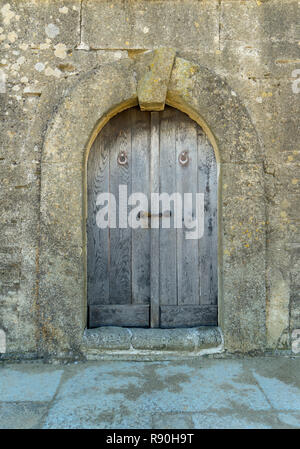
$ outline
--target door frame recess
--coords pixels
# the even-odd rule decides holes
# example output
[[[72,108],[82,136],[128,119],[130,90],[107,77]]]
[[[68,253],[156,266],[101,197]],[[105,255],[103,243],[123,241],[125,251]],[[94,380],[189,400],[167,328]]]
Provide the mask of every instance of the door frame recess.
[[[138,107],[128,109],[112,118],[99,133],[92,146],[87,165],[87,206],[88,210],[87,225],[87,272],[88,328],[108,326],[151,328],[181,328],[217,325],[217,166],[213,149],[199,125],[182,112],[168,106],[162,111],[140,111]],[[148,206],[155,215],[148,221],[147,230],[125,230],[124,243],[120,241],[120,231],[98,229],[94,218],[98,212],[97,201],[98,195],[108,191],[118,196],[120,185],[126,183],[126,194],[141,191],[148,197]],[[201,192],[205,197],[204,233],[200,240],[185,240],[184,229],[171,230],[171,235],[159,225],[158,210],[153,211],[150,199],[152,192],[167,193]],[[187,150],[192,163],[186,168],[179,162],[183,153]],[[120,169],[119,156],[126,153],[126,166]],[[143,282],[139,281],[142,273]]]
[[[59,105],[54,89],[48,92],[53,117],[49,119],[49,105],[47,101],[40,103],[35,125],[43,136],[41,170],[40,243],[37,258],[37,301],[36,316],[41,330],[37,342],[39,352],[49,354],[86,353],[85,333],[87,312],[86,287],[86,167],[89,151],[97,135],[110,118],[128,108],[138,105],[141,97],[140,105],[151,104],[143,93],[151,94],[151,89],[143,91],[144,81],[151,78],[151,71],[159,59],[160,49],[137,55],[136,59],[123,59],[114,63],[101,65],[75,80],[72,86],[62,91]],[[161,86],[152,92],[159,91],[165,98],[153,101],[156,109],[167,104],[186,113],[202,127],[214,149],[218,166],[218,272],[219,294],[218,312],[219,326],[222,330],[225,350],[244,352],[264,350],[266,334],[265,325],[266,303],[265,280],[265,240],[266,228],[262,148],[256,131],[249,115],[238,95],[224,80],[195,61],[185,60],[171,50],[173,57],[168,75],[160,76]],[[249,176],[256,181],[249,183]],[[29,139],[28,145],[36,144]]]

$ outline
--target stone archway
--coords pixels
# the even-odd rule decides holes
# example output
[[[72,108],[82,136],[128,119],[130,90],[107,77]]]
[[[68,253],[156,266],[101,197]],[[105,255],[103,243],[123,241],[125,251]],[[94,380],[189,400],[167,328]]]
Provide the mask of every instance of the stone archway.
[[[151,71],[152,61],[156,56],[156,52],[147,52],[135,60],[123,60],[95,68],[83,76],[68,90],[53,114],[44,139],[41,166],[41,197],[39,307],[39,317],[41,332],[40,350],[49,353],[80,351],[83,333],[86,325],[85,237],[85,221],[86,161],[89,150],[99,131],[110,118],[122,110],[138,104],[138,87],[146,72]],[[170,76],[165,80],[166,104],[182,110],[202,126],[214,147],[220,168],[219,188],[219,325],[223,331],[226,350],[248,352],[254,350],[262,350],[265,344],[265,212],[262,157],[261,148],[255,129],[245,108],[226,82],[202,66],[177,56],[171,65]]]

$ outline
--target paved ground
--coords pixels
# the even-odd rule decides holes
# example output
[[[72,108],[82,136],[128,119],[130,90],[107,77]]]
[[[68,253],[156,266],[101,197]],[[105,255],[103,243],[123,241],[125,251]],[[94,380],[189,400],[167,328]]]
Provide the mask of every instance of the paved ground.
[[[285,358],[213,359],[203,358],[196,360],[172,362],[144,362],[102,361],[57,366],[34,363],[0,365],[0,428],[138,428],[166,429],[189,428],[300,428],[300,359]]]

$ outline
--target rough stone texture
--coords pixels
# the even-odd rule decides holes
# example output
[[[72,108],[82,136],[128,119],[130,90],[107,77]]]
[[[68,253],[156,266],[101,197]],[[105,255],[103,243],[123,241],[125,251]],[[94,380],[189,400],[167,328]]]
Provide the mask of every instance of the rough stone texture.
[[[170,329],[165,330],[159,329],[146,329],[145,333],[143,329],[137,329],[133,331],[132,340],[132,347],[135,349],[158,350],[184,350],[191,351],[195,349],[195,339],[196,335],[192,332],[194,331],[189,332],[183,329],[174,330]]]
[[[131,334],[128,329],[115,327],[102,327],[104,328],[90,329],[85,331],[83,344],[87,350],[101,351],[106,350],[129,350],[131,346]]]
[[[139,104],[141,110],[157,111],[164,110],[167,90],[176,52],[174,49],[161,48],[154,51],[154,56],[149,66],[149,70],[144,75],[137,85],[137,92]]]
[[[144,73],[152,50],[162,46],[176,49],[177,56],[168,89],[167,103],[176,105],[201,122],[218,149],[222,202],[219,206],[221,225],[220,282],[220,325],[223,329],[226,349],[244,351],[271,349],[290,349],[292,330],[300,328],[299,267],[299,140],[300,94],[292,91],[293,71],[300,68],[299,4],[297,0],[268,0],[154,1],[46,0],[39,2],[28,0],[0,0],[0,96],[1,126],[0,171],[1,175],[0,254],[0,327],[7,333],[7,350],[9,354],[79,350],[85,325],[84,280],[82,276],[85,255],[81,232],[84,219],[82,207],[83,161],[86,147],[100,126],[99,120],[137,103],[136,84]]]
[[[97,48],[104,49],[117,48],[138,50],[143,49],[151,49],[161,47],[173,47],[179,49],[200,49],[205,54],[208,48],[212,51],[217,48],[219,19],[218,0],[203,1],[191,0],[185,0],[185,2],[169,0],[151,1],[144,0],[137,2],[117,0],[113,2],[98,0],[83,0],[82,17],[83,31],[82,36],[83,42],[93,49]],[[99,23],[104,25],[103,32],[99,33]]]
[[[222,343],[223,343],[222,336],[220,329],[216,327],[205,327],[185,329],[145,329],[133,328],[127,329],[116,327],[102,327],[104,328],[90,329],[86,330],[84,334],[83,343],[84,352],[88,354],[89,360],[100,355],[111,354],[111,350],[125,350],[124,357],[132,358],[134,359],[139,356],[150,356],[153,351],[153,357],[158,356],[163,359],[164,351],[167,359],[172,351],[176,351],[182,354],[186,352],[196,356],[200,351],[204,351],[213,348],[214,352],[221,352],[223,348]]]

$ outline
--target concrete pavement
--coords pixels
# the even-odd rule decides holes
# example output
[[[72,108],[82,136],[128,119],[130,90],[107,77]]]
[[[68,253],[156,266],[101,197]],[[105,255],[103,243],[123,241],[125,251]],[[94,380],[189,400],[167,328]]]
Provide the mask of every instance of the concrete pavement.
[[[66,365],[48,365],[37,362],[13,364],[7,362],[0,364],[0,428],[67,428],[146,429],[239,428],[300,428],[300,358],[280,357],[222,359],[204,358],[163,362],[107,361],[83,362]]]

